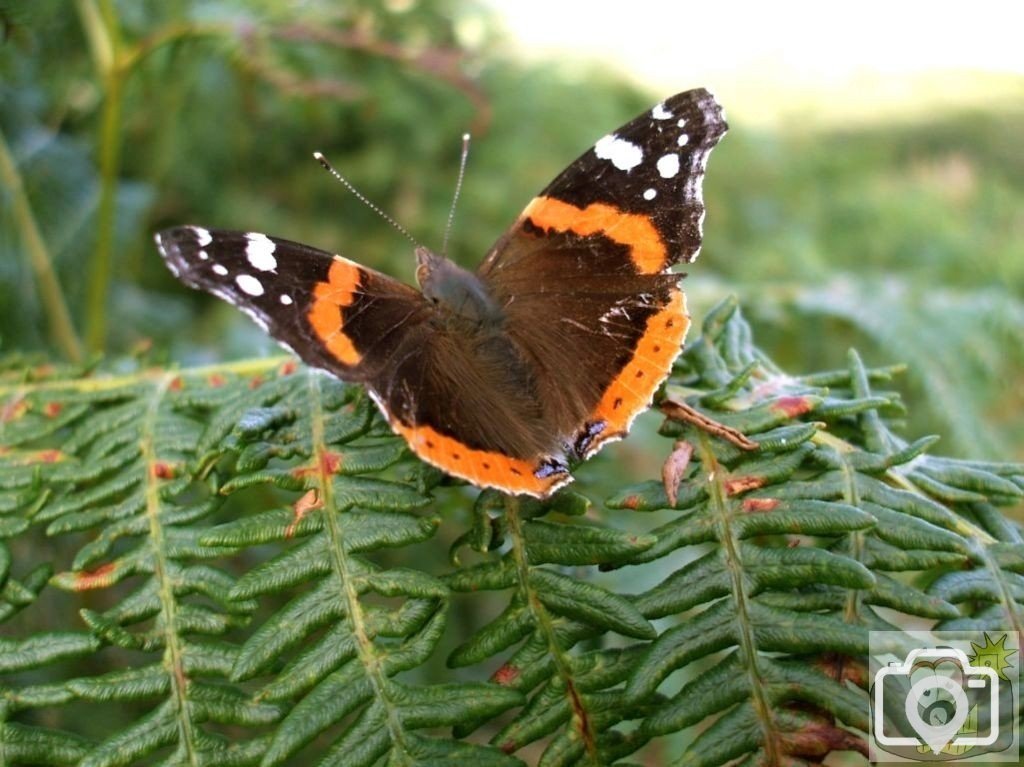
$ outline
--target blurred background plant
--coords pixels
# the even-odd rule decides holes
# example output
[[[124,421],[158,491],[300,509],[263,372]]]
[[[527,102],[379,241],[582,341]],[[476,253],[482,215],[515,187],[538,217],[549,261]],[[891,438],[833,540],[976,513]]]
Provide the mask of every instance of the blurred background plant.
[[[177,285],[158,260],[149,235],[162,226],[186,222],[270,232],[324,246],[410,280],[412,259],[402,238],[331,181],[309,156],[320,149],[368,195],[427,243],[439,243],[453,184],[461,133],[468,128],[476,137],[451,249],[464,264],[474,264],[530,196],[609,126],[618,124],[666,93],[700,84],[714,86],[731,117],[732,133],[717,151],[706,184],[709,212],[705,251],[687,284],[698,314],[728,291],[738,293],[772,354],[803,369],[834,367],[852,344],[880,359],[908,362],[913,433],[944,432],[952,454],[1012,458],[1024,457],[1024,303],[1024,152],[1019,148],[1024,104],[1020,75],[941,72],[849,81],[830,90],[768,85],[764,67],[752,58],[729,75],[717,74],[706,44],[717,35],[737,49],[750,34],[710,28],[690,56],[674,47],[666,60],[658,4],[639,3],[603,63],[554,52],[521,36],[534,29],[543,41],[562,28],[566,47],[580,47],[589,31],[614,27],[594,17],[574,35],[565,9],[436,0],[290,4],[195,0],[167,3],[43,0],[33,3],[0,1],[0,195],[0,335],[3,349],[73,356],[124,353],[144,344],[161,358],[187,362],[257,354],[270,344],[241,314]],[[659,68],[657,85],[622,72],[621,56],[644,49],[643,29],[661,34],[646,46]],[[833,77],[824,43],[808,37],[808,54],[821,54],[822,83]],[[938,7],[933,20],[947,34],[960,23]]]

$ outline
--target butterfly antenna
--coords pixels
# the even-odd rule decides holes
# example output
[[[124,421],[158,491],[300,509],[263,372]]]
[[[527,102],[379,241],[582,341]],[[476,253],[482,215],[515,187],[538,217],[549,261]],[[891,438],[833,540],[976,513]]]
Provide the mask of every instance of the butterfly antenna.
[[[457,203],[460,195],[467,163],[470,138],[470,133],[464,133],[462,137],[462,147],[460,165],[455,189],[447,221],[442,247],[442,255],[447,256],[447,246],[452,227]]]
[[[322,167],[330,173],[363,203],[403,235],[416,246],[420,248],[420,243],[401,225],[361,193],[331,165],[323,154],[315,151],[312,156],[320,163]]]

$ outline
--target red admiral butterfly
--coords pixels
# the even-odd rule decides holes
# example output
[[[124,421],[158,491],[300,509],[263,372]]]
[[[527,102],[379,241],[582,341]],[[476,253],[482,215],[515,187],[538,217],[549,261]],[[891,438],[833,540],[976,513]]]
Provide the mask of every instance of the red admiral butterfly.
[[[698,88],[673,96],[601,139],[534,198],[473,273],[424,248],[416,248],[418,290],[340,256],[268,235],[183,226],[160,232],[155,240],[170,270],[184,282],[238,306],[308,364],[364,386],[392,425],[420,458],[477,485],[544,498],[571,480],[568,459],[589,457],[609,441],[624,437],[636,415],[647,407],[680,352],[689,321],[679,275],[668,271],[675,263],[694,261],[700,248],[704,213],[701,186],[708,154],[727,129],[722,110],[709,92]]]

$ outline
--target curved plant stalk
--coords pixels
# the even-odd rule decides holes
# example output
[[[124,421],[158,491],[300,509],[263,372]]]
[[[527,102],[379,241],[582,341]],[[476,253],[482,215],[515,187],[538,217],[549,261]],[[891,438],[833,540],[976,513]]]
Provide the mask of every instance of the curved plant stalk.
[[[15,218],[20,229],[31,267],[35,275],[43,305],[48,317],[50,334],[55,344],[69,361],[76,363],[82,362],[82,344],[72,323],[60,284],[54,271],[48,250],[40,233],[25,192],[22,179],[2,133],[0,133],[0,179],[11,196]]]
[[[102,8],[97,7],[95,0],[76,0],[76,5],[103,88],[104,94],[98,141],[100,178],[100,195],[96,224],[96,239],[87,282],[86,317],[86,344],[91,351],[101,351],[105,345],[107,325],[107,305],[116,219],[116,197],[121,148],[121,121],[123,86],[126,73],[121,64],[121,43],[115,8],[109,0],[102,0]]]
[[[115,4],[109,0],[83,0],[75,0],[78,12],[104,92],[98,140],[100,187],[96,224],[96,239],[89,270],[86,294],[85,326],[86,344],[91,351],[98,352],[104,350],[107,330],[109,285],[111,277],[116,224],[118,181],[121,163],[123,95],[128,79],[141,61],[160,47],[185,37],[222,34],[224,28],[174,24],[133,45],[126,45],[121,37]]]

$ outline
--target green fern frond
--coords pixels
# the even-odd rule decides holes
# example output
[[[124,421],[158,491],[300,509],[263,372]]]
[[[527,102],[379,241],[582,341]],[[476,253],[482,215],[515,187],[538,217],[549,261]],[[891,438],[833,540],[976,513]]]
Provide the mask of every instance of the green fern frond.
[[[623,765],[633,754],[680,732],[686,745],[675,764],[812,764],[838,749],[865,753],[867,632],[912,622],[943,628],[1020,628],[1024,620],[1024,547],[1019,528],[1001,511],[1024,497],[1024,466],[932,457],[933,437],[908,442],[893,431],[906,413],[891,384],[897,368],[866,368],[852,351],[843,370],[789,377],[759,350],[733,301],[711,312],[666,387],[666,414],[680,401],[759,443],[749,452],[670,417],[663,425],[667,471],[619,491],[600,510],[579,485],[543,502],[444,486],[442,474],[414,460],[362,391],[282,358],[179,371],[143,370],[118,377],[0,363],[0,716],[0,764],[86,765],[171,764],[205,765]],[[77,596],[80,619],[45,622],[49,584]],[[57,730],[64,710],[84,702],[97,712],[89,732]]]

